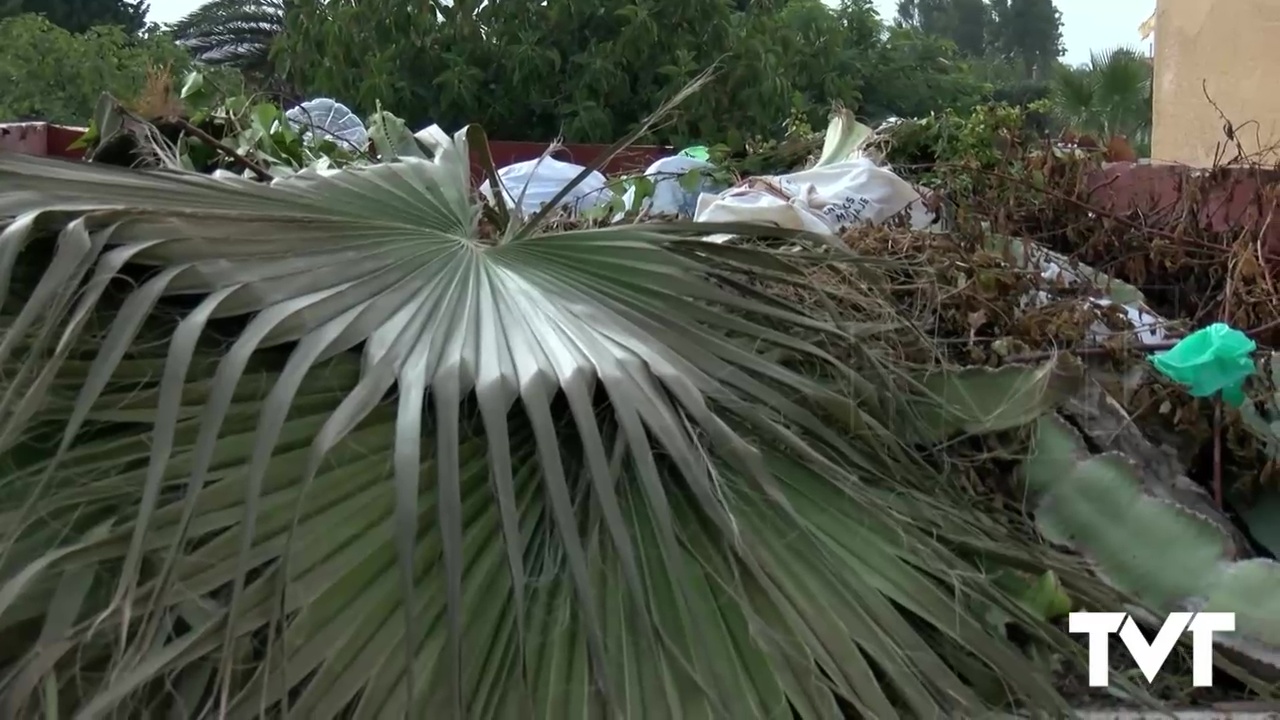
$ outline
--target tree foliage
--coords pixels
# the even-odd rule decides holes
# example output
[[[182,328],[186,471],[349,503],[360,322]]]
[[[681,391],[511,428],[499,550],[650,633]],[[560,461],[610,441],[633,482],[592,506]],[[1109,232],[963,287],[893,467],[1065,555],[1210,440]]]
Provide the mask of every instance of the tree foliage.
[[[1021,68],[1023,80],[1046,75],[1063,52],[1060,14],[1052,0],[899,0],[896,18],[898,25],[911,28],[952,41],[960,52],[969,57],[1016,62]]]
[[[984,0],[899,0],[897,8],[897,23],[905,27],[913,27],[925,33],[950,39],[961,52],[971,57],[980,57],[986,53],[988,29],[991,24],[991,11]]]
[[[969,63],[957,56],[954,45],[950,41],[909,28],[893,28],[888,30],[878,64],[866,80],[864,113],[871,117],[893,116],[902,117],[918,117],[949,109],[968,109],[975,105],[979,97],[986,98],[993,88],[974,73]]]
[[[1047,77],[1064,51],[1062,36],[1062,17],[1053,0],[1000,0],[994,8],[996,47],[1003,56],[1021,63],[1026,77]]]
[[[547,140],[560,135],[572,141],[608,142],[624,135],[648,113],[659,98],[670,96],[703,70],[717,64],[722,70],[712,85],[687,102],[673,120],[652,139],[674,142],[711,140],[737,146],[753,136],[776,136],[785,120],[798,115],[817,125],[836,101],[870,116],[914,112],[921,106],[920,94],[944,85],[945,98],[929,104],[931,110],[948,103],[973,104],[987,89],[968,72],[954,48],[913,35],[889,34],[868,0],[849,0],[834,8],[816,0],[734,3],[717,0],[506,0],[500,3],[457,2],[426,12],[396,0],[365,0],[361,2],[299,3],[291,9],[276,57],[301,91],[337,97],[367,113],[380,102],[416,126],[436,122],[448,128],[479,121],[499,139]]]
[[[144,28],[150,4],[144,0],[0,0],[0,19],[12,17],[26,13],[37,13],[45,16],[50,22],[72,33],[81,33],[98,26],[120,26],[129,35],[139,34]]]
[[[984,0],[953,0],[952,5],[955,15],[955,23],[952,37],[959,49],[968,55],[975,56],[983,54],[986,49],[986,39],[989,27],[992,23],[992,17],[989,9]]]
[[[72,124],[86,124],[101,93],[108,92],[123,99],[132,100],[145,88],[149,72],[180,72],[191,61],[186,52],[163,33],[131,38],[122,27],[97,27],[82,33],[73,33],[38,15],[25,14],[0,21],[0,118],[6,121],[39,120]]]

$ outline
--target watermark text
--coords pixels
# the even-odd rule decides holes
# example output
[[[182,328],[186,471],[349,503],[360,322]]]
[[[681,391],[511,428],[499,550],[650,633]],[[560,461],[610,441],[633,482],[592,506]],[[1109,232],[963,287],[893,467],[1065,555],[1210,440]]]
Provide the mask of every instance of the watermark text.
[[[1137,666],[1149,683],[1154,681],[1175,645],[1185,632],[1192,633],[1192,656],[1193,686],[1198,687],[1211,687],[1213,676],[1213,633],[1235,630],[1235,614],[1224,612],[1178,612],[1170,613],[1154,639],[1149,643],[1132,617],[1122,612],[1073,612],[1068,616],[1068,632],[1075,634],[1086,634],[1088,638],[1088,682],[1091,687],[1107,687],[1110,679],[1109,637],[1117,631]]]

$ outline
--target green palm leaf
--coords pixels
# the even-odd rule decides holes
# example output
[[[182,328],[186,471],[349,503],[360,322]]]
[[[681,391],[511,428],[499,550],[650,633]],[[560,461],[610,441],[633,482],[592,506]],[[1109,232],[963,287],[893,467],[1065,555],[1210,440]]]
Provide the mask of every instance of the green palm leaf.
[[[1105,115],[1111,132],[1124,134],[1136,141],[1144,140],[1150,134],[1152,113],[1151,106],[1151,96],[1153,71],[1150,60],[1135,49],[1120,47],[1101,54],[1093,53],[1091,60],[1091,72],[1094,76],[1098,104]]]
[[[1051,102],[1056,114],[1064,123],[1080,132],[1097,135],[1105,141],[1115,134],[1122,134],[1141,144],[1149,138],[1151,126],[1151,92],[1152,70],[1149,60],[1133,49],[1121,47],[1100,53],[1093,53],[1088,66],[1062,69],[1052,81]]]
[[[215,65],[229,65],[252,71],[267,70],[273,44],[284,31],[287,8],[283,0],[210,0],[174,24],[172,30],[177,40],[190,49],[193,55],[203,63]]]
[[[1105,132],[1101,121],[1095,117],[1096,109],[1096,93],[1092,77],[1087,70],[1076,68],[1064,68],[1055,76],[1051,89],[1051,100],[1054,113],[1063,123],[1079,132],[1099,134]]]
[[[964,610],[969,603],[994,604],[1031,623],[1025,611],[981,580],[970,554],[1029,559],[1016,541],[940,491],[944,478],[898,438],[914,436],[909,413],[923,391],[838,328],[858,317],[831,317],[769,298],[753,282],[805,284],[805,254],[715,245],[696,238],[745,228],[651,224],[485,238],[469,175],[467,136],[461,132],[434,157],[283,179],[264,185],[237,178],[136,171],[0,155],[0,272],[4,299],[0,449],[8,466],[0,495],[7,544],[0,568],[0,634],[23,638],[3,686],[7,717],[35,712],[51,692],[85,718],[157,708],[198,718],[210,710],[254,718],[266,707],[298,717],[785,717],[840,718],[837,698],[872,718],[966,714],[1013,696],[1040,708],[1064,707],[1052,685],[994,628]],[[19,258],[46,255],[36,278]],[[825,252],[814,262],[854,264]]]

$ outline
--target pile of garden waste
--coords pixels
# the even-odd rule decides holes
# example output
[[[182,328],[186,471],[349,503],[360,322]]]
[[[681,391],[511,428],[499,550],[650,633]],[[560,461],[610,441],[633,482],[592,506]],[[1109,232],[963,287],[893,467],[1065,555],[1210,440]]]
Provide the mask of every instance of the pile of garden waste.
[[[883,273],[814,271],[810,288],[767,288],[813,306],[846,304],[864,316],[872,287],[893,307],[882,327],[869,323],[860,340],[882,346],[887,355],[920,367],[987,367],[991,382],[960,402],[995,426],[1010,428],[1024,420],[1032,455],[1022,466],[1020,482],[1007,483],[1007,461],[988,444],[952,446],[952,461],[1013,511],[1027,513],[1042,538],[1086,558],[1095,572],[1155,617],[1175,609],[1236,612],[1237,631],[1219,641],[1227,657],[1272,682],[1280,678],[1280,498],[1270,471],[1280,454],[1280,355],[1268,349],[1280,339],[1280,296],[1266,284],[1249,227],[1218,234],[1197,230],[1178,219],[1198,216],[1201,194],[1189,183],[1179,206],[1161,217],[1113,215],[1088,203],[1089,175],[1101,170],[1100,155],[1045,143],[996,147],[1018,135],[981,111],[968,122],[991,123],[992,154],[945,167],[939,162],[915,163],[928,136],[956,117],[887,123],[878,133],[838,109],[825,134],[806,143],[795,164],[776,175],[725,177],[700,148],[653,163],[639,184],[652,199],[635,203],[637,181],[628,178],[622,206],[602,199],[616,223],[687,217],[697,222],[756,222],[823,235],[859,257],[889,260]],[[1003,370],[1062,357],[1074,357],[1081,375],[1063,386],[1046,377],[1011,391],[1000,380]],[[1000,417],[1027,400],[1020,393],[1056,393],[1054,410],[1039,417]],[[537,161],[529,161],[521,172],[536,175]],[[1177,237],[1159,223],[1177,224]]]
[[[1280,674],[1280,496],[1270,469],[1280,453],[1280,303],[1254,227],[1214,233],[1193,223],[1212,199],[1189,178],[1177,206],[1158,216],[1098,206],[1099,157],[1027,137],[1018,111],[996,107],[869,127],[837,109],[825,133],[796,135],[735,155],[696,145],[617,177],[552,156],[496,169],[481,128],[411,130],[389,112],[362,118],[330,99],[284,109],[243,99],[153,119],[105,98],[87,137],[85,164],[0,154],[0,706],[7,717],[197,717],[404,717],[417,705],[447,717],[979,717],[991,710],[1041,717],[1104,704],[1207,704],[1268,698]],[[1173,655],[1161,679],[1147,683],[1117,650],[1111,689],[1084,688],[1085,647],[1064,629],[1076,609],[1127,611],[1151,628],[1174,610],[1235,612],[1236,632],[1217,634],[1218,687],[1191,689],[1188,646]],[[643,136],[678,97],[614,150]]]

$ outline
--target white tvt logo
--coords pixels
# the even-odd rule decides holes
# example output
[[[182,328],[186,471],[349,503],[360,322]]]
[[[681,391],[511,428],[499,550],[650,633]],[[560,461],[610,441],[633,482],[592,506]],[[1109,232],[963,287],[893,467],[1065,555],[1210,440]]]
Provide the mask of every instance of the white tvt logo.
[[[1108,687],[1110,672],[1108,637],[1117,631],[1137,666],[1149,683],[1153,682],[1184,631],[1192,633],[1193,686],[1198,687],[1211,687],[1213,676],[1213,633],[1235,631],[1235,614],[1224,612],[1171,612],[1154,639],[1149,643],[1135,621],[1124,612],[1075,612],[1068,615],[1068,630],[1071,634],[1088,634],[1088,680],[1091,687]]]

